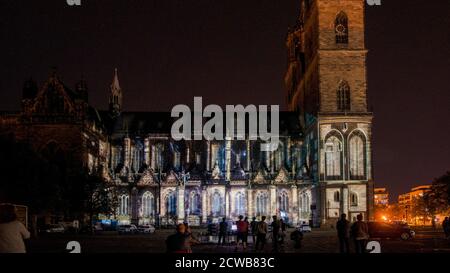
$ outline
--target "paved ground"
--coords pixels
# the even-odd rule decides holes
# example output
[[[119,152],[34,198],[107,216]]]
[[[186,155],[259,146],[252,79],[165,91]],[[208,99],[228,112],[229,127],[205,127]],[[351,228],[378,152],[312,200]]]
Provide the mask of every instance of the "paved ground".
[[[33,239],[27,242],[28,253],[49,253],[68,252],[66,248],[68,241],[79,241],[82,253],[160,253],[165,251],[164,239],[174,231],[170,230],[157,230],[156,233],[147,235],[118,235],[113,232],[106,232],[102,234],[92,236],[86,235],[58,235],[42,237],[38,239]],[[386,239],[380,240],[382,253],[422,253],[443,252],[450,253],[450,242],[445,240],[442,232],[426,229],[428,230],[418,230],[415,239],[406,241],[398,239]],[[293,248],[293,244],[288,235],[285,241],[284,252],[291,253],[295,252],[302,253],[338,253],[338,243],[334,230],[313,230],[313,232],[305,234],[301,250],[297,250]],[[214,243],[205,243],[199,245],[193,246],[193,251],[199,253],[233,253],[235,248],[234,241],[225,246],[218,246]],[[271,241],[269,240],[263,252],[271,252]],[[250,247],[245,252],[252,252],[252,240],[249,238]],[[201,230],[194,230],[194,232],[201,232]]]

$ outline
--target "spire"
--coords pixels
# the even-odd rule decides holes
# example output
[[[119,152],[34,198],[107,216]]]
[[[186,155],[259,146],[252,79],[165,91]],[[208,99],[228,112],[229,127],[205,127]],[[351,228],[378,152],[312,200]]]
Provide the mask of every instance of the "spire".
[[[118,70],[116,67],[115,70],[113,81],[111,87],[113,89],[117,90],[121,90],[118,77]]]
[[[122,91],[119,83],[118,74],[118,69],[116,68],[114,73],[114,77],[112,83],[110,87],[109,107],[112,114],[116,116],[120,114],[122,107]]]

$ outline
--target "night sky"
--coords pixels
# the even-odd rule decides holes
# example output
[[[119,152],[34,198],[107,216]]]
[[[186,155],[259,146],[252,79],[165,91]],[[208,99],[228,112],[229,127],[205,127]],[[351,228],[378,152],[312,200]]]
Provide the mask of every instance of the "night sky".
[[[68,7],[65,0],[26,1],[22,0],[0,0],[0,110],[19,110],[23,81],[31,77],[41,84],[46,80],[53,66],[57,67],[59,75],[67,85],[72,86],[84,75],[89,87],[91,105],[106,109],[114,68],[118,67],[121,85],[124,92],[125,109],[132,111],[170,111],[174,104],[192,104],[194,95],[204,96],[204,103],[229,104],[278,104],[285,108],[283,78],[286,66],[285,36],[288,27],[294,24],[301,0],[82,0],[82,7]],[[368,65],[369,103],[375,113],[373,143],[376,186],[387,186],[395,199],[397,194],[408,191],[410,187],[430,182],[450,169],[450,0],[382,0],[382,6],[376,7],[367,6],[366,21],[367,46],[369,50]]]

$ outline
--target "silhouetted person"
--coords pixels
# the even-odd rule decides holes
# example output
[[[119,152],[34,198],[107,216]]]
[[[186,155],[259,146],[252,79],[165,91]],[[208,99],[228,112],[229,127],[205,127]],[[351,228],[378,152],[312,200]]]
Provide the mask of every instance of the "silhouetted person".
[[[369,232],[367,223],[364,222],[362,214],[357,215],[357,222],[356,222],[352,225],[351,230],[352,236],[354,240],[356,253],[365,253],[366,245],[367,241],[369,238]]]
[[[258,222],[256,221],[256,217],[253,217],[251,222],[250,225],[251,232],[252,236],[252,242],[255,246],[256,242],[257,232]]]
[[[262,216],[261,220],[257,225],[257,230],[256,232],[257,236],[255,248],[255,251],[258,251],[258,247],[261,245],[260,251],[261,250],[263,250],[266,242],[266,236],[268,231],[268,227],[266,221],[265,223],[266,217],[267,216]]]
[[[222,240],[222,245],[225,245],[226,237],[227,239],[228,228],[228,224],[225,217],[223,217],[222,222],[219,223],[219,230],[218,245],[220,245]]]
[[[176,229],[176,233],[169,236],[166,240],[166,242],[167,252],[172,253],[189,253],[190,250],[189,239],[185,232],[186,232],[186,228],[184,224],[179,224]]]
[[[350,223],[346,218],[346,214],[342,214],[340,219],[337,221],[336,226],[338,238],[339,239],[340,253],[350,253],[349,239],[350,237]]]
[[[445,237],[448,239],[450,236],[450,222],[449,217],[445,217],[445,218],[442,224],[442,227],[445,234]]]
[[[277,218],[277,216],[273,216],[273,222],[271,223],[272,231],[272,236],[273,250],[274,252],[278,252],[278,242],[280,234],[281,227],[281,223],[280,222]]]
[[[14,205],[10,204],[4,204],[0,206],[0,253],[26,253],[26,248],[24,243],[24,239],[30,238],[30,233],[26,228],[21,222],[17,220],[16,210]]]

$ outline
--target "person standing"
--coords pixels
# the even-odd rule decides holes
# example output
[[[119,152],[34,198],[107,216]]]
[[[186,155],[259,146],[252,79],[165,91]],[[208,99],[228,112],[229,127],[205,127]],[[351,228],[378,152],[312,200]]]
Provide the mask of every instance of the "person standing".
[[[350,229],[350,223],[346,218],[346,214],[342,214],[340,219],[337,221],[336,226],[338,238],[339,239],[340,253],[350,253],[349,239],[350,235],[349,233]]]
[[[447,240],[450,236],[450,222],[449,217],[445,217],[444,221],[442,223],[443,230],[445,235],[445,237]]]
[[[258,222],[256,221],[256,217],[253,217],[251,222],[250,223],[250,228],[252,236],[252,242],[255,247],[256,244],[257,234]]]
[[[235,251],[239,250],[238,249],[239,243],[242,242],[243,250],[246,250],[247,244],[248,231],[249,225],[248,221],[244,221],[243,218],[245,218],[241,215],[240,214],[239,219],[236,223],[237,229],[237,237]]]
[[[190,251],[190,244],[188,235],[186,233],[186,226],[183,224],[179,224],[176,229],[176,233],[169,236],[166,240],[166,244],[167,252],[170,253],[189,253]]]
[[[280,234],[281,225],[279,220],[278,220],[276,215],[272,216],[273,220],[271,224],[272,230],[272,236],[273,252],[278,252],[278,242]]]
[[[261,221],[257,224],[257,228],[256,232],[257,236],[255,247],[255,251],[256,251],[260,250],[257,248],[261,245],[260,251],[261,250],[263,250],[266,242],[266,237],[268,229],[267,223],[265,222],[266,218],[266,216],[262,216]]]
[[[364,222],[362,214],[357,215],[357,221],[353,224],[351,228],[352,236],[354,240],[356,253],[360,254],[365,253],[366,245],[367,241],[369,238],[369,232],[367,223]]]
[[[223,217],[222,222],[220,222],[219,226],[219,230],[218,245],[220,245],[222,241],[222,246],[223,245],[225,245],[226,237],[227,239],[228,228],[228,224],[225,217]]]
[[[21,222],[17,220],[16,210],[14,205],[10,204],[2,204],[0,207],[0,253],[26,253],[26,249],[25,245],[24,240],[30,238],[30,232],[26,228]]]

